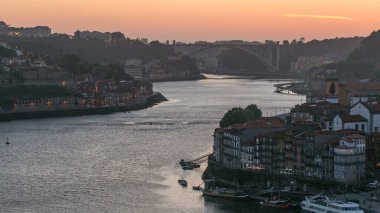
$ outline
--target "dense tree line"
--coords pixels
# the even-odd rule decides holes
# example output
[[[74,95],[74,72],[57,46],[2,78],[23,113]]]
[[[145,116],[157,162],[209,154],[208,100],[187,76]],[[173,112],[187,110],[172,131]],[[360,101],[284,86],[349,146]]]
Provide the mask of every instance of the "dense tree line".
[[[123,65],[119,64],[106,64],[108,65],[93,64],[86,62],[82,61],[80,57],[76,55],[72,54],[64,54],[59,58],[57,63],[61,67],[71,72],[75,76],[85,74],[90,74],[99,79],[104,79],[123,80],[130,80],[132,79],[129,75],[125,73]]]
[[[219,124],[221,128],[229,127],[233,124],[239,123],[243,123],[260,118],[262,115],[262,111],[254,104],[250,104],[252,105],[249,105],[245,108],[237,107],[233,108],[224,114],[224,115]]]
[[[0,36],[0,39],[8,42],[11,46],[20,48],[28,52],[32,52],[42,56],[49,56],[53,58],[58,58],[64,54],[73,54],[78,56],[85,61],[93,63],[124,63],[125,59],[136,58],[142,59],[145,61],[155,59],[159,59],[164,55],[170,53],[170,49],[165,45],[161,44],[157,41],[153,41],[147,45],[136,39],[131,39],[127,38],[116,43],[108,43],[94,39],[84,39],[72,37],[63,34],[58,36],[46,38],[32,38],[20,37]]]

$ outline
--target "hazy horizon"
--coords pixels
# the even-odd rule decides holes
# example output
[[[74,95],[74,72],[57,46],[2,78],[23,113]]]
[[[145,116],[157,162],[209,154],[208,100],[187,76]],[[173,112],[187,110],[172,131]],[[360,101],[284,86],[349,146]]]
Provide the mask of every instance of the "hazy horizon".
[[[274,0],[261,1],[239,0],[235,1],[219,0],[191,0],[176,1],[170,0],[145,0],[135,1],[111,0],[107,1],[93,0],[4,0],[1,4],[1,12],[0,19],[15,27],[24,27],[40,25],[50,26],[53,32],[71,34],[78,30],[86,30],[108,32],[119,31],[131,38],[147,38],[151,40],[174,40],[188,42],[192,42],[200,40],[210,41],[223,40],[237,40],[256,41],[273,40],[277,41],[297,39],[304,37],[308,40],[341,37],[366,36],[375,30],[380,29],[380,14],[377,10],[380,6],[380,2],[373,0],[364,0],[359,2],[355,0],[339,1],[331,2],[327,0],[323,0],[316,2],[307,2],[299,0],[293,0],[289,2]]]

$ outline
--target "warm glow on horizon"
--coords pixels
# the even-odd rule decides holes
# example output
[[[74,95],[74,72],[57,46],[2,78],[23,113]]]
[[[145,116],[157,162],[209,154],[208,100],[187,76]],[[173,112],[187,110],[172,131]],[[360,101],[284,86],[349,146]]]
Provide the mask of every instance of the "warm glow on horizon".
[[[380,0],[364,0],[360,1],[354,0],[337,1],[325,0],[314,1],[294,0],[289,1],[279,0],[238,0],[234,1],[226,0],[112,0],[105,1],[101,0],[2,0],[0,10],[0,18],[13,26],[25,26],[48,25],[55,32],[73,34],[75,30],[120,31],[130,38],[145,38],[161,40],[176,40],[187,41],[206,40],[210,41],[235,39],[263,41],[267,39],[280,40],[304,37],[308,40],[328,38],[356,36],[366,36],[375,30],[380,29]]]

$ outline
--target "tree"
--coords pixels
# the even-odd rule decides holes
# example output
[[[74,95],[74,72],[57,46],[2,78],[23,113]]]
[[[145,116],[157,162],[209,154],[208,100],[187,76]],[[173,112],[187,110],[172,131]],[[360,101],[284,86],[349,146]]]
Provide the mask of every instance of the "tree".
[[[252,105],[248,105],[244,110],[245,114],[247,120],[254,120],[261,117],[262,115],[262,111],[258,108],[256,104],[250,104]]]
[[[220,122],[220,127],[224,128],[236,123],[243,123],[247,122],[246,115],[243,109],[239,107],[235,107],[230,110],[225,114]]]
[[[329,92],[330,90],[330,95],[335,95],[336,90],[334,82],[333,81],[330,85],[330,89]]]
[[[125,40],[126,39],[124,34],[120,32],[112,32],[111,35],[112,42],[113,41]]]
[[[248,105],[245,109],[238,107],[233,108],[226,113],[225,114],[219,123],[221,128],[224,128],[232,125],[233,124],[240,123],[244,123],[248,121],[257,119],[261,117],[262,113],[260,109],[254,104],[250,104],[252,105]]]

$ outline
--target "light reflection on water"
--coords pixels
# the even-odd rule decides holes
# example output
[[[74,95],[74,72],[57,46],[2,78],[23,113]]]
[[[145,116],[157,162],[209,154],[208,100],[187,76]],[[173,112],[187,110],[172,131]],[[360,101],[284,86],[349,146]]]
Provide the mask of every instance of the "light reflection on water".
[[[0,212],[158,212],[264,212],[264,210],[253,203],[238,203],[209,199],[205,200],[201,194],[191,189],[192,185],[199,185],[201,181],[200,177],[206,165],[202,165],[200,170],[184,171],[176,164],[180,158],[190,159],[211,152],[213,131],[224,112],[234,106],[245,106],[254,102],[267,114],[282,113],[304,100],[303,96],[282,95],[275,93],[273,85],[278,82],[256,80],[228,79],[223,78],[198,81],[159,83],[155,84],[155,89],[163,93],[170,101],[145,110],[117,114],[18,121],[0,123],[0,141],[10,138],[11,145],[0,142]],[[186,178],[190,184],[188,188],[181,188],[176,181],[180,178]]]

